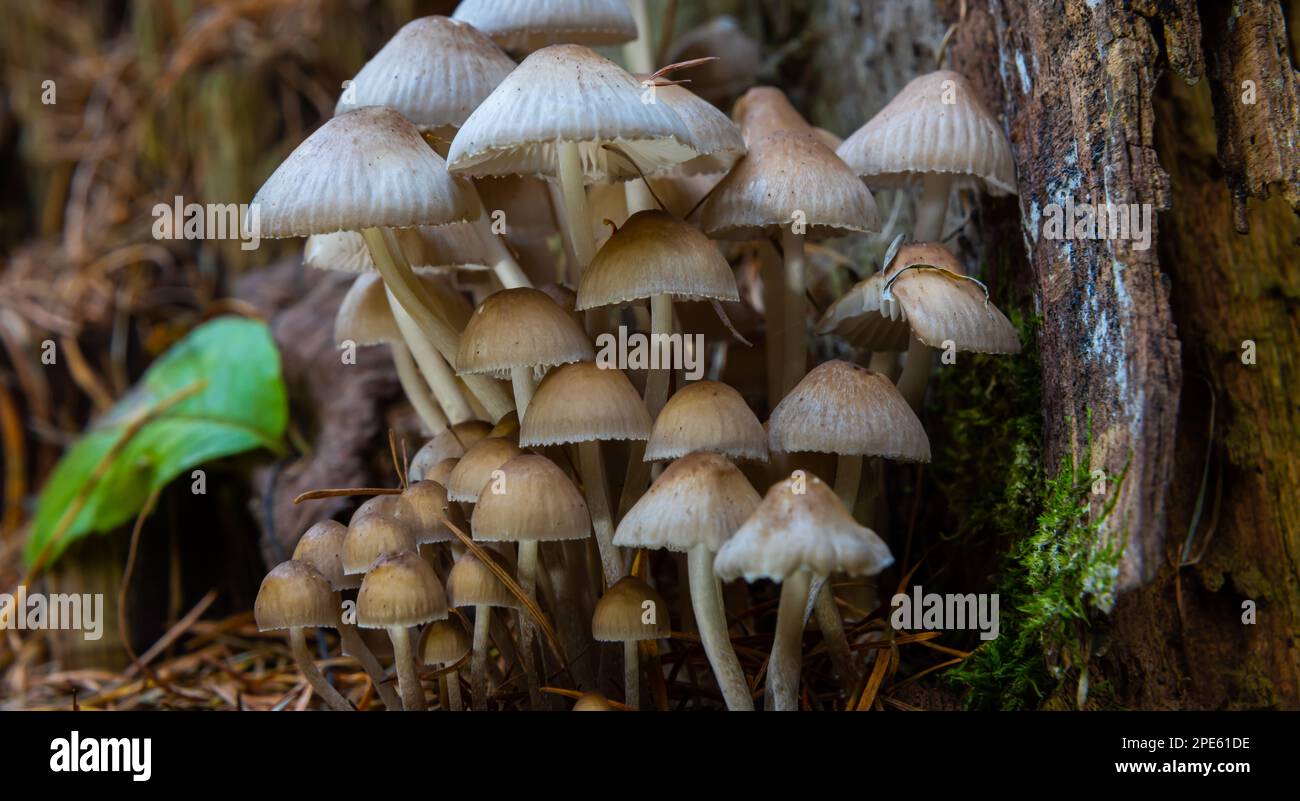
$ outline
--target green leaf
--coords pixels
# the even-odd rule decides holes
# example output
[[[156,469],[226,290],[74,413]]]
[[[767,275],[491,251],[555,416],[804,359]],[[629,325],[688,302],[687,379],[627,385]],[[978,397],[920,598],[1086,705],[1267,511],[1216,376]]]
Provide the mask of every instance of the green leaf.
[[[150,495],[186,471],[205,462],[257,448],[281,449],[280,440],[287,422],[287,395],[281,375],[279,355],[266,324],[244,318],[222,317],[199,326],[155,361],[138,383],[67,452],[56,467],[42,492],[25,551],[26,563],[51,564],[69,545],[87,534],[109,530],[135,517]],[[84,502],[69,526],[68,519],[78,502]]]

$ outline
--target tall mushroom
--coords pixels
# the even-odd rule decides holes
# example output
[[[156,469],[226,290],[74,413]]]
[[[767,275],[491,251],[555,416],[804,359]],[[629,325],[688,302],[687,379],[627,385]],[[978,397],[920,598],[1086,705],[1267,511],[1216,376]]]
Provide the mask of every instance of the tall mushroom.
[[[624,651],[625,703],[634,710],[640,708],[640,665],[639,642],[667,637],[669,633],[667,605],[659,594],[645,582],[633,576],[625,576],[609,588],[597,603],[592,621],[592,635],[599,642],[622,642]]]
[[[536,600],[539,542],[583,539],[590,534],[591,522],[586,505],[577,489],[561,469],[545,457],[523,453],[500,466],[503,493],[489,492],[480,495],[471,519],[474,540],[514,542],[518,544],[517,570],[520,587],[529,598]],[[532,646],[537,628],[530,616],[521,621],[523,659],[529,675],[531,700],[535,708],[541,704]]]
[[[751,690],[731,645],[721,591],[714,569],[714,555],[760,504],[759,495],[740,471],[724,457],[714,453],[692,453],[672,463],[620,522],[614,542],[625,547],[662,548],[687,554],[690,595],[701,641],[728,708],[734,711],[753,711]]]
[[[394,659],[404,708],[409,711],[426,709],[424,692],[416,669],[410,641],[409,627],[448,617],[448,610],[444,590],[432,567],[412,550],[385,553],[370,564],[358,593],[357,604],[357,622],[360,627],[386,629],[394,646]]]
[[[316,667],[306,643],[305,627],[336,627],[340,611],[335,602],[335,595],[327,579],[314,568],[302,562],[288,561],[274,567],[263,580],[255,602],[254,615],[259,631],[286,629],[292,653],[300,671],[316,693],[333,709],[349,712],[354,708],[334,687],[327,682]]]
[[[921,187],[913,238],[914,242],[940,242],[952,187],[967,184],[982,188],[992,195],[1017,194],[1015,166],[1008,139],[999,122],[981,104],[973,87],[960,73],[939,70],[913,79],[876,115],[841,144],[837,151],[844,161],[873,188],[890,188],[919,183]],[[915,409],[920,405],[933,354],[927,345],[913,338],[899,388]]]
[[[601,440],[644,440],[648,438],[652,423],[643,401],[622,371],[612,368],[605,369],[592,362],[580,362],[553,369],[542,382],[521,423],[520,447],[534,447],[578,443],[579,469],[601,558],[606,585],[610,586],[627,572],[623,558],[613,544],[613,519],[600,447]]]
[[[870,530],[854,521],[829,487],[815,476],[798,470],[791,477],[772,486],[757,509],[719,551],[714,564],[716,574],[725,581],[743,577],[750,582],[764,578],[782,583],[773,647],[769,660],[767,705],[779,711],[795,711],[798,707],[804,615],[813,575],[828,575],[838,570],[853,575],[876,575],[894,562],[888,546]]]

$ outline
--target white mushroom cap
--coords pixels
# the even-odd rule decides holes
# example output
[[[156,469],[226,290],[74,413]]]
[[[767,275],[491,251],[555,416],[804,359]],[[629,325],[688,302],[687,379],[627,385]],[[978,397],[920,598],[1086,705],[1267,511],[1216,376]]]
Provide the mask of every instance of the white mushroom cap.
[[[453,140],[447,159],[454,172],[473,176],[522,174],[554,176],[558,174],[558,142],[577,142],[586,183],[597,183],[637,178],[638,172],[625,159],[601,146],[613,144],[633,159],[646,174],[690,160],[698,154],[689,144],[693,138],[683,122],[664,104],[642,102],[643,86],[620,66],[589,49],[575,45],[556,45],[537,51],[524,60],[470,116]]]
[[[738,125],[714,105],[695,94],[683,85],[667,84],[654,86],[656,102],[664,104],[682,120],[692,137],[690,144],[698,152],[699,156],[670,169],[673,174],[702,174],[725,173],[746,151],[745,141]],[[650,76],[642,76],[642,80],[648,80]]]
[[[841,360],[830,360],[812,369],[772,411],[769,422],[769,448],[779,452],[817,452],[881,457],[910,461],[930,461],[928,438],[920,421],[891,381],[885,376]]]
[[[333,117],[304,141],[284,161],[253,197],[261,236],[272,238],[293,237],[375,227],[401,228],[419,225],[438,225],[469,220],[478,212],[471,186],[447,174],[444,161],[429,147],[413,124],[391,108],[370,107]]]
[[[470,24],[443,16],[430,16],[413,20],[402,27],[358,72],[336,106],[335,113],[340,114],[366,106],[388,106],[403,114],[419,129],[448,139],[470,114],[515,67],[515,62],[487,36]]]
[[[837,151],[841,158],[871,185],[879,188],[906,185],[923,173],[948,173],[978,179],[991,195],[1017,194],[1014,161],[1008,140],[999,123],[980,103],[974,89],[961,74],[950,71],[938,71],[914,78],[874,117],[845,141]]]
[[[839,571],[852,575],[877,575],[895,561],[887,545],[871,530],[857,523],[847,512],[830,487],[813,475],[797,471],[792,477],[774,485],[754,513],[720,549],[715,560],[715,573],[726,581],[743,576],[749,582],[762,578],[779,581],[801,569],[806,569],[819,576]]]
[[[616,546],[662,549],[685,552],[699,544],[715,553],[757,508],[761,497],[737,467],[724,457],[713,453],[693,453],[672,463],[620,521],[614,539]]]
[[[512,51],[532,51],[552,44],[571,43],[593,46],[621,44],[637,38],[636,23],[624,0],[462,0],[453,13],[453,18],[467,22],[490,36],[499,46]]]

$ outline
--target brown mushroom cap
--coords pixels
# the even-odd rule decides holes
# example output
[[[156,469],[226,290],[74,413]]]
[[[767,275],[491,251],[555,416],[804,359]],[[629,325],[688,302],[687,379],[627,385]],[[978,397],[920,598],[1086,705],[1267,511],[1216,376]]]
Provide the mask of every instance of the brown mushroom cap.
[[[784,92],[774,87],[756,86],[746,91],[736,103],[732,114],[747,145],[752,145],[772,133],[779,131],[812,132],[812,127],[793,106]]]
[[[700,544],[715,553],[755,510],[761,500],[759,494],[740,471],[724,457],[713,453],[693,453],[675,461],[668,467],[620,521],[614,539],[617,546],[671,550],[685,552]]]
[[[715,560],[715,573],[725,581],[742,577],[751,582],[763,577],[779,581],[799,570],[806,569],[823,576],[842,571],[851,575],[876,575],[894,562],[889,548],[874,532],[859,524],[851,517],[830,487],[812,474],[795,475],[772,486],[755,512],[720,549]]]
[[[525,52],[560,43],[575,43],[594,47],[626,43],[637,37],[637,24],[623,0],[461,0],[454,13],[454,19],[466,22],[490,36],[498,45],[508,50]]]
[[[597,692],[588,692],[582,694],[573,707],[571,711],[578,712],[609,711],[618,711],[603,695]]]
[[[492,571],[470,551],[466,551],[454,564],[448,576],[447,587],[452,603],[458,607],[471,606],[483,606],[513,608],[518,607],[518,600]]]
[[[729,264],[712,241],[697,229],[660,210],[645,210],[632,215],[623,226],[606,241],[582,275],[577,295],[576,309],[581,310],[626,303],[659,295],[667,295],[684,299],[711,299],[734,301],[739,299],[736,283]]]
[[[1009,142],[999,123],[981,104],[974,89],[961,74],[944,70],[922,75],[912,80],[874,117],[846,140],[838,149],[839,156],[873,187],[894,187],[908,184],[924,173],[944,173],[976,179],[993,195],[1016,194],[1015,166]]]
[[[662,597],[648,584],[633,576],[625,576],[619,580],[604,593],[597,603],[592,620],[592,635],[595,640],[605,642],[627,642],[659,639],[669,636],[669,609]],[[644,622],[649,617],[653,622]]]
[[[439,484],[445,488],[447,483],[450,479],[450,474],[460,460],[456,458],[447,458],[439,462],[431,468],[424,476],[423,480]]]
[[[360,585],[360,579],[344,573],[342,565],[342,550],[348,527],[334,520],[323,520],[312,525],[300,538],[294,549],[292,559],[309,565],[324,575],[334,590],[354,589]]]
[[[512,459],[500,467],[505,492],[499,494],[490,492],[481,495],[471,517],[473,539],[485,541],[548,541],[586,538],[591,530],[590,516],[584,499],[574,484],[557,465],[544,457],[531,454],[523,454]]]
[[[310,565],[297,561],[286,561],[273,568],[263,580],[255,602],[255,620],[260,631],[306,627],[333,627],[337,625],[339,614],[334,591],[326,577]]]
[[[420,448],[412,458],[408,473],[408,481],[420,481],[432,467],[446,459],[463,457],[466,449],[491,433],[493,426],[482,421],[473,420],[456,424],[434,436]]]
[[[449,502],[448,491],[445,486],[429,478],[423,480],[411,482],[402,493],[403,503],[397,510],[394,516],[409,526],[413,531],[417,545],[456,540],[455,534],[446,526],[446,519],[463,529],[464,520],[459,508]]]
[[[865,184],[811,131],[778,130],[751,144],[748,153],[718,185],[699,210],[701,227],[710,237],[734,239],[757,239],[781,228],[802,222],[807,236],[815,238],[878,230],[880,222],[875,202]]]
[[[431,620],[447,618],[448,610],[444,590],[432,567],[413,550],[386,553],[376,560],[367,573],[357,596],[357,626],[364,628],[381,628],[420,625]]]
[[[547,367],[595,358],[590,340],[571,315],[540,290],[522,287],[495,292],[480,304],[466,326],[461,338],[456,367],[460,374],[490,374],[508,377],[513,367]]]
[[[379,514],[394,517],[398,517],[404,502],[400,494],[379,494],[369,498],[358,506],[349,519],[349,525],[362,517],[372,514]]]
[[[842,360],[831,360],[812,369],[774,409],[769,420],[769,446],[773,451],[792,452],[808,451],[849,455],[875,456],[906,461],[930,461],[929,442],[921,422],[887,377]]]
[[[768,459],[767,437],[757,417],[736,390],[724,383],[706,380],[688,384],[677,391],[667,402],[655,420],[645,451],[645,461],[654,461],[674,459],[695,451],[708,451],[723,454],[732,458],[764,461]]]
[[[514,442],[506,438],[488,437],[473,445],[458,462],[451,474],[447,488],[448,497],[453,501],[475,503],[486,486],[493,481],[493,473],[504,464],[522,452]]]
[[[370,513],[353,520],[343,543],[342,558],[343,570],[348,574],[365,573],[382,554],[398,551],[414,551],[417,547],[415,533],[407,522],[392,516],[378,513]]]
[[[449,615],[446,619],[436,620],[428,624],[422,632],[418,647],[418,653],[422,664],[432,667],[455,664],[468,654],[472,646],[472,641],[459,617]]]
[[[643,401],[623,372],[613,368],[605,369],[592,362],[579,362],[554,369],[543,379],[525,413],[520,432],[520,446],[532,447],[597,440],[646,440],[650,433],[652,421]]]

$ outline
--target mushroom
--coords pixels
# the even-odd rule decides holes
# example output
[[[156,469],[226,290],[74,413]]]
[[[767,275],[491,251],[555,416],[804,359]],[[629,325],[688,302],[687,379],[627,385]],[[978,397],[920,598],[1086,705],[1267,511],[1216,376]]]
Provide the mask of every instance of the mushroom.
[[[465,449],[491,433],[493,426],[481,421],[466,421],[465,423],[454,425],[426,442],[413,456],[408,471],[408,481],[418,481],[425,477],[425,473],[439,463],[448,458],[458,459],[464,455]]]
[[[545,457],[523,453],[499,467],[505,492],[481,494],[470,521],[473,538],[480,541],[518,542],[517,574],[520,586],[526,596],[535,601],[537,594],[538,549],[540,542],[584,539],[591,532],[591,521],[586,504],[577,489],[561,469]],[[536,623],[529,617],[521,621],[523,659],[529,677],[531,702],[536,709],[540,704],[536,667],[531,647],[536,637]]]
[[[788,391],[804,374],[807,356],[805,321],[807,308],[804,245],[806,237],[824,237],[879,229],[877,206],[865,184],[810,130],[776,130],[750,145],[750,151],[719,184],[700,209],[701,226],[709,236],[733,239],[757,239],[779,232],[784,259],[785,307],[781,313],[786,334],[783,346],[785,358],[781,376],[781,390]]]
[[[743,576],[749,583],[764,577],[782,583],[773,647],[769,660],[767,706],[780,711],[797,710],[800,680],[802,633],[812,577],[842,571],[852,575],[877,575],[894,561],[887,545],[870,530],[854,521],[829,487],[814,475],[797,471],[791,477],[772,486],[754,513],[719,550],[714,565],[716,575],[727,581]]]
[[[392,516],[397,516],[400,508],[403,504],[403,499],[399,493],[385,493],[372,496],[360,504],[349,519],[349,525],[362,517],[372,514],[378,514]]]
[[[430,481],[445,486],[450,479],[450,475],[460,460],[456,458],[446,458],[431,467],[424,477],[424,480]]]
[[[411,650],[409,627],[448,617],[448,610],[444,590],[432,567],[411,549],[384,553],[370,565],[358,593],[357,604],[357,623],[362,628],[386,629],[393,644],[395,665],[404,708],[409,711],[426,709],[426,702]]]
[[[412,123],[390,108],[368,107],[335,116],[300,144],[280,165],[254,196],[260,236],[275,238],[325,234],[343,230],[360,231],[378,271],[421,336],[427,337],[444,359],[454,359],[460,335],[446,320],[444,306],[417,281],[391,229],[468,221],[477,211],[477,201],[468,185],[451,178],[441,157],[428,146]],[[509,397],[490,380],[466,380],[470,388],[495,419],[510,410]],[[427,375],[431,383],[445,383],[446,377]],[[455,385],[445,387],[437,394],[459,392]]]
[[[648,584],[634,576],[625,576],[609,588],[597,603],[592,620],[592,635],[595,640],[605,642],[622,642],[624,647],[625,689],[625,703],[633,709],[640,709],[640,667],[639,642],[669,637],[669,629],[666,604],[660,595]]]
[[[439,678],[440,702],[444,710],[460,712],[463,708],[461,697],[459,672],[455,666],[470,652],[471,640],[458,616],[450,616],[446,619],[433,621],[426,626],[422,633],[419,645],[420,661],[426,666],[446,671]]]
[[[580,473],[601,558],[606,585],[610,586],[626,573],[625,562],[612,542],[614,530],[608,490],[599,444],[601,440],[644,440],[649,437],[652,421],[641,398],[619,369],[604,369],[591,362],[579,362],[554,369],[543,379],[521,423],[520,447],[533,447],[578,443]]]
[[[940,241],[950,195],[955,183],[976,185],[993,195],[1017,194],[1015,166],[1008,139],[997,120],[981,105],[973,87],[961,74],[950,71],[938,71],[914,78],[875,116],[841,144],[836,152],[853,170],[875,188],[892,188],[920,182],[921,188],[912,240],[923,243]],[[898,386],[913,407],[918,409],[932,360],[932,350],[915,338],[909,344],[907,362]]]
[[[634,40],[637,35],[636,21],[623,0],[462,0],[453,13],[453,18],[467,22],[490,36],[505,50],[520,52],[530,52],[551,44],[572,43],[595,47],[621,44]]]
[[[885,268],[859,284],[827,310],[817,328],[820,332],[837,334],[858,347],[877,351],[901,349],[898,343],[910,341],[912,348],[897,388],[914,408],[920,407],[931,363],[930,350],[950,341],[959,352],[1019,354],[1021,347],[1015,328],[1005,316],[989,302],[985,286],[969,276],[949,250],[940,243],[915,243],[901,246]],[[920,358],[912,359],[913,349],[922,354]]]
[[[929,462],[930,444],[920,421],[887,377],[842,360],[832,360],[815,367],[773,410],[768,424],[770,450],[781,453],[808,452],[836,454],[835,492],[850,515],[854,509],[861,477],[863,457],[872,456],[911,462]],[[812,590],[817,618],[837,672],[847,685],[857,680],[840,616],[826,583],[828,575],[816,575]]]
[[[448,576],[447,587],[451,601],[457,607],[471,606],[474,610],[474,623],[471,666],[471,685],[473,708],[479,711],[487,710],[487,671],[488,641],[493,607],[511,609],[518,608],[518,602],[506,587],[473,553],[466,551],[455,563]]]
[[[752,693],[729,640],[725,609],[718,580],[714,573],[714,555],[759,505],[760,496],[740,471],[724,457],[713,453],[692,453],[672,463],[620,522],[614,542],[623,547],[662,548],[687,554],[690,599],[701,641],[728,708],[734,711],[753,711]]]
[[[299,539],[292,556],[292,560],[312,566],[326,578],[334,592],[333,604],[336,609],[342,609],[341,591],[358,589],[361,579],[343,572],[341,557],[343,543],[348,528],[335,520],[325,520],[312,525]],[[356,659],[368,676],[387,709],[396,710],[401,708],[400,699],[390,684],[381,665],[359,634],[355,625],[339,620],[337,624],[342,652]]]
[[[552,176],[559,183],[567,239],[578,263],[570,276],[576,280],[592,259],[595,242],[588,215],[584,184],[625,180],[694,158],[698,154],[690,145],[691,135],[679,118],[664,105],[642,102],[642,88],[634,77],[613,62],[585,47],[569,44],[542,48],[525,59],[468,118],[451,144],[448,159],[452,172],[473,176],[528,174]],[[604,146],[613,145],[625,155],[616,155]]]
[[[459,542],[447,525],[448,519],[453,525],[462,526],[464,521],[459,509],[450,502],[449,491],[431,476],[423,480],[411,482],[400,496],[403,501],[392,516],[411,527],[416,546],[444,542]]]
[[[687,384],[674,394],[656,417],[645,452],[646,461],[673,460],[695,451],[719,453],[734,459],[766,462],[768,458],[767,435],[757,417],[737,391],[726,383],[704,380]]]
[[[744,144],[749,147],[760,141],[768,135],[780,131],[811,132],[815,131],[792,105],[784,92],[779,89],[768,86],[757,86],[749,89],[737,100],[733,110],[733,118],[741,133]]]
[[[369,513],[356,518],[349,524],[347,533],[344,539],[341,554],[341,563],[345,574],[350,575],[365,573],[371,564],[384,553],[409,550],[414,552],[417,546],[415,532],[406,520],[380,513]]]
[[[472,503],[477,503],[480,495],[493,481],[493,475],[502,465],[522,452],[514,442],[508,439],[496,437],[488,437],[471,446],[457,464],[450,476],[447,486],[447,497],[453,501]]]
[[[271,570],[261,584],[255,603],[254,615],[259,631],[287,629],[292,654],[301,672],[316,693],[334,710],[350,711],[354,708],[334,687],[327,682],[316,667],[306,643],[305,627],[335,627],[340,613],[329,581],[316,569],[302,562],[286,561]]]
[[[508,376],[512,383],[518,416],[523,417],[535,390],[534,374],[540,369],[594,358],[594,350],[585,333],[572,317],[543,291],[529,288],[515,288],[494,293],[480,305],[466,327],[457,358],[457,369],[462,374],[488,374]]]
[[[619,711],[600,692],[589,692],[581,694],[571,711],[576,712],[611,711]]]

